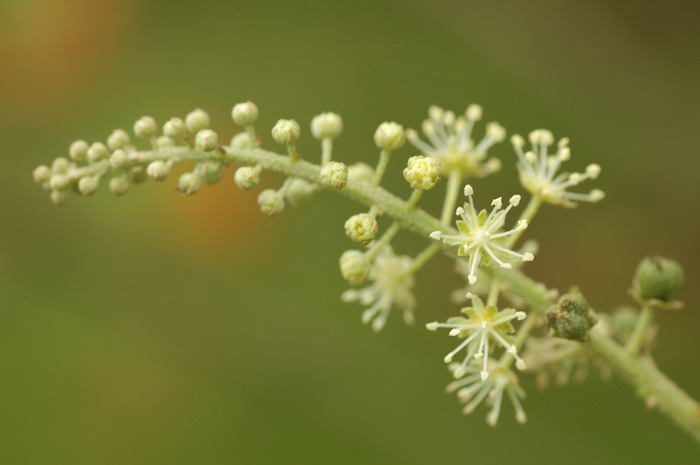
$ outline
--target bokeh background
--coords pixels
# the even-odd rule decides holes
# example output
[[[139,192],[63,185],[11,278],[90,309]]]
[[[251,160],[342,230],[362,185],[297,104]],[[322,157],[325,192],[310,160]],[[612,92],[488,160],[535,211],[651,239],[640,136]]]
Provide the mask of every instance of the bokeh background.
[[[237,131],[228,114],[233,103],[251,98],[261,108],[260,130],[268,147],[274,146],[267,132],[278,118],[297,118],[305,129],[299,148],[310,159],[319,155],[307,128],[312,115],[331,110],[343,114],[346,130],[336,146],[336,157],[349,162],[375,160],[372,132],[385,119],[418,128],[430,103],[460,111],[473,101],[485,106],[485,120],[498,120],[512,135],[543,126],[572,139],[573,170],[595,161],[604,167],[597,185],[609,194],[604,202],[571,210],[545,208],[527,233],[541,242],[541,252],[528,269],[535,277],[561,289],[577,283],[601,312],[631,302],[626,293],[637,261],[649,253],[679,258],[687,268],[686,310],[661,315],[657,363],[691,395],[700,396],[698,333],[700,325],[699,173],[700,73],[699,2],[669,1],[354,1],[2,0],[0,12],[0,462],[7,465],[112,464],[438,464],[449,463],[700,464],[697,446],[661,414],[645,410],[630,388],[619,381],[601,382],[595,375],[582,384],[541,392],[526,378],[528,426],[517,425],[507,404],[496,430],[484,425],[485,409],[463,417],[455,397],[442,393],[449,376],[441,360],[452,342],[421,329],[424,323],[456,313],[448,294],[461,283],[446,258],[437,259],[419,274],[417,327],[407,328],[394,316],[379,336],[359,323],[360,307],[338,301],[345,286],[337,270],[337,257],[350,246],[341,224],[359,208],[338,195],[320,195],[303,208],[269,219],[256,211],[256,193],[235,190],[230,167],[221,183],[187,199],[175,192],[175,179],[138,186],[122,198],[113,198],[104,187],[91,199],[72,197],[62,209],[50,204],[48,195],[31,182],[31,169],[64,154],[73,139],[104,140],[114,127],[129,127],[140,116],[148,113],[161,122],[199,106],[211,112],[214,127],[225,138]],[[513,152],[503,143],[491,152],[505,161],[500,175],[475,183],[481,200],[518,192]],[[415,152],[405,148],[395,156],[386,184],[401,195],[409,193],[400,176],[401,161]],[[396,241],[398,251],[415,254],[423,244],[407,232]],[[424,201],[425,208],[438,208],[439,193]],[[282,180],[268,174],[264,184],[275,187]]]

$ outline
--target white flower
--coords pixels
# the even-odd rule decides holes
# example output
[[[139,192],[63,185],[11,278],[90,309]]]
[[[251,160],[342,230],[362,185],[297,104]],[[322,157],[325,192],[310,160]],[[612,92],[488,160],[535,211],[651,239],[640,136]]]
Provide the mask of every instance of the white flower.
[[[447,174],[455,171],[460,172],[463,178],[472,177],[483,177],[500,169],[500,160],[493,158],[486,160],[488,149],[505,138],[505,129],[497,123],[488,123],[486,130],[486,134],[477,144],[472,138],[473,127],[475,122],[481,119],[482,110],[479,105],[472,104],[467,109],[464,116],[456,117],[454,113],[435,106],[429,108],[429,118],[423,122],[422,129],[423,133],[431,143],[429,144],[421,140],[415,130],[407,130],[408,141],[424,154],[435,158],[440,162],[442,173]]]
[[[561,163],[570,159],[569,139],[565,138],[559,139],[557,151],[554,155],[548,155],[548,147],[554,143],[552,132],[542,129],[532,131],[528,136],[533,150],[526,152],[522,151],[525,144],[524,138],[516,134],[510,139],[519,159],[517,164],[521,182],[526,189],[546,202],[567,207],[576,207],[576,201],[598,202],[604,198],[604,192],[598,189],[593,190],[587,194],[567,192],[567,188],[577,185],[587,179],[596,179],[602,170],[598,164],[591,164],[587,166],[584,173],[570,173],[566,172],[556,175]]]
[[[457,209],[455,213],[463,219],[456,221],[459,234],[455,235],[446,235],[439,231],[435,231],[429,236],[434,239],[440,240],[449,245],[459,245],[458,256],[468,256],[470,266],[468,278],[470,284],[477,282],[476,269],[482,261],[486,264],[488,260],[492,259],[502,268],[511,269],[512,265],[507,260],[512,257],[516,257],[523,261],[531,261],[535,258],[531,252],[519,253],[507,248],[503,245],[507,237],[526,228],[527,220],[520,220],[512,230],[502,231],[506,216],[512,207],[518,205],[521,199],[519,195],[512,196],[507,207],[502,209],[502,198],[495,198],[491,204],[493,208],[489,215],[484,209],[477,213],[473,200],[473,188],[469,185],[465,185],[464,192],[470,201]]]
[[[377,257],[370,270],[369,277],[373,282],[370,286],[359,290],[352,289],[345,291],[340,298],[345,302],[357,301],[368,307],[362,314],[362,322],[367,325],[371,320],[373,331],[380,331],[384,326],[391,310],[394,306],[403,310],[403,317],[406,324],[414,324],[413,311],[416,303],[412,290],[414,283],[413,273],[406,273],[411,266],[412,260],[410,256],[396,256],[390,248],[386,247],[382,253]]]
[[[469,318],[459,317],[449,318],[446,323],[431,322],[426,325],[427,329],[434,331],[439,328],[450,328],[449,336],[465,339],[452,351],[443,358],[446,363],[451,363],[455,355],[462,350],[466,351],[466,356],[462,363],[454,371],[455,378],[463,376],[472,360],[483,360],[481,375],[482,380],[486,380],[490,374],[488,365],[489,357],[493,352],[492,345],[500,345],[515,358],[518,369],[525,369],[525,363],[517,354],[517,349],[508,334],[514,331],[511,321],[515,319],[522,320],[527,316],[524,312],[513,309],[506,309],[499,311],[495,305],[484,305],[483,301],[477,296],[472,294],[466,294],[472,301],[472,307],[463,308],[462,313],[466,314]]]
[[[448,393],[456,392],[460,401],[466,404],[463,410],[464,414],[470,414],[484,399],[491,408],[486,418],[487,422],[490,426],[496,426],[500,413],[504,393],[508,396],[515,409],[516,420],[523,425],[527,419],[520,400],[524,398],[525,394],[519,384],[517,376],[508,368],[499,366],[498,362],[494,361],[489,375],[485,380],[480,374],[478,368],[470,366],[461,371],[459,364],[454,364],[449,368],[454,371],[459,370],[464,373],[464,377],[449,384],[446,389]]]

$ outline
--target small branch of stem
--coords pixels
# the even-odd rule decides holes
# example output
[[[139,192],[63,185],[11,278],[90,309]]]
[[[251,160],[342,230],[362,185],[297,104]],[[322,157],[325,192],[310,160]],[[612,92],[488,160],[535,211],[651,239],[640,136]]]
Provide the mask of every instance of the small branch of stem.
[[[371,186],[375,188],[379,187],[389,161],[391,153],[391,151],[383,149],[380,154],[380,158],[375,170],[374,177],[372,181]]]
[[[638,355],[643,345],[649,329],[655,315],[655,310],[652,306],[645,304],[642,309],[633,333],[626,346],[626,350],[630,356],[634,356]]]

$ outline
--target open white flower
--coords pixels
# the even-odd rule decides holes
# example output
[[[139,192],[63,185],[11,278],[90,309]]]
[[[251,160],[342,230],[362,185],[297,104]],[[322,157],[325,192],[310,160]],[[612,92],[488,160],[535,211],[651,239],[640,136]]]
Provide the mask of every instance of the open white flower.
[[[457,117],[454,113],[435,106],[429,108],[429,118],[423,122],[422,131],[431,144],[422,141],[415,130],[407,130],[408,141],[424,154],[439,160],[443,175],[456,171],[460,172],[463,178],[472,177],[483,177],[500,169],[500,160],[493,158],[486,160],[488,149],[505,138],[506,133],[504,128],[497,123],[492,122],[487,125],[485,136],[477,143],[473,140],[472,135],[474,124],[482,118],[482,108],[478,105],[472,104],[467,109],[464,116]]]
[[[460,234],[454,235],[447,235],[439,231],[432,232],[430,237],[437,240],[441,240],[448,245],[459,245],[458,255],[467,256],[470,264],[468,279],[470,284],[474,284],[477,280],[476,271],[480,263],[487,264],[492,258],[501,268],[511,269],[512,265],[506,260],[516,257],[523,261],[533,261],[534,255],[529,252],[522,253],[516,252],[504,246],[508,236],[527,228],[527,220],[520,220],[512,230],[502,231],[507,214],[511,208],[518,205],[521,199],[519,195],[512,196],[507,207],[503,210],[503,203],[501,198],[494,199],[491,204],[493,208],[489,215],[484,209],[477,213],[473,200],[473,188],[469,185],[465,185],[464,192],[470,201],[462,207],[457,207],[456,214],[462,218],[456,222]]]
[[[594,189],[588,194],[568,192],[568,188],[579,184],[586,179],[595,179],[599,176],[601,169],[598,164],[591,164],[587,166],[584,173],[565,173],[556,174],[562,163],[570,158],[569,139],[564,137],[558,141],[556,154],[548,155],[548,149],[555,142],[551,131],[541,129],[532,131],[528,136],[533,150],[526,152],[522,151],[525,144],[524,138],[516,134],[510,139],[518,157],[518,167],[521,183],[526,189],[546,202],[567,207],[575,207],[577,201],[597,202],[604,198],[604,192],[598,189]]]
[[[494,361],[491,365],[490,375],[485,379],[481,376],[477,367],[469,366],[462,370],[458,363],[451,365],[450,369],[454,371],[459,370],[463,377],[449,384],[446,389],[448,393],[456,392],[460,401],[466,404],[463,410],[464,414],[471,414],[484,399],[491,408],[486,418],[487,422],[490,426],[496,426],[500,413],[504,392],[508,397],[515,408],[516,420],[523,425],[527,419],[520,400],[525,397],[525,393],[519,384],[518,379],[514,372],[508,368],[499,366],[498,362]]]
[[[413,310],[416,304],[412,290],[414,283],[413,273],[405,273],[411,267],[412,257],[395,255],[390,248],[386,247],[373,263],[369,273],[369,278],[373,281],[371,285],[360,290],[350,289],[342,294],[341,299],[346,302],[358,301],[368,307],[362,314],[362,322],[367,325],[371,320],[373,331],[380,331],[384,326],[391,310],[394,306],[403,310],[403,317],[406,324],[414,324]]]
[[[451,363],[454,356],[462,350],[466,352],[465,360],[454,370],[455,377],[463,376],[472,360],[483,360],[481,375],[482,380],[486,380],[489,375],[489,356],[493,354],[493,346],[501,346],[515,358],[518,369],[525,369],[525,363],[517,354],[517,349],[511,340],[510,333],[515,332],[511,323],[513,319],[522,320],[527,316],[524,312],[509,308],[499,311],[495,305],[485,305],[477,295],[467,294],[468,298],[472,300],[472,307],[463,308],[461,312],[468,316],[465,318],[460,316],[449,318],[446,323],[432,322],[427,324],[426,328],[432,331],[442,328],[450,329],[449,335],[463,340],[455,349],[446,355],[444,359],[446,363]]]

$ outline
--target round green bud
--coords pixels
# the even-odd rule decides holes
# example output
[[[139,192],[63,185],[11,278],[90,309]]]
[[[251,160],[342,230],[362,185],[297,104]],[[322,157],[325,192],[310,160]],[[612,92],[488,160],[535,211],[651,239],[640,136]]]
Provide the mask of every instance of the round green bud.
[[[84,176],[79,180],[78,185],[78,189],[81,194],[86,196],[91,195],[95,193],[98,187],[99,183],[99,179],[95,176]]]
[[[94,142],[89,148],[87,152],[87,159],[89,163],[95,163],[108,158],[110,154],[109,150],[106,145],[100,142]]]
[[[684,281],[684,273],[683,269],[679,263],[675,261],[661,257],[648,257],[641,261],[637,268],[633,282],[633,290],[637,297],[642,300],[658,300],[664,302],[668,302],[672,301],[679,291]]]
[[[258,117],[258,109],[256,105],[250,101],[246,101],[248,102],[239,103],[233,106],[232,111],[232,118],[235,124],[242,126],[248,126],[253,125],[256,121]]]
[[[548,321],[549,327],[553,329],[556,336],[567,339],[581,341],[586,341],[589,330],[595,325],[596,321],[590,313],[588,304],[580,293],[567,293],[560,298],[558,304],[550,308],[546,315]]]
[[[66,189],[70,183],[70,179],[67,175],[63,174],[55,174],[50,177],[49,183],[49,187],[54,191]]]
[[[65,174],[69,171],[71,164],[66,158],[60,157],[53,161],[51,166],[51,170],[53,174]]]
[[[613,315],[612,322],[612,326],[613,332],[621,342],[625,343],[633,333],[637,325],[638,319],[638,313],[635,309],[628,307],[623,307],[616,310]]]
[[[339,261],[341,274],[345,280],[352,284],[360,284],[367,278],[370,268],[370,264],[365,254],[357,250],[346,250],[341,256]]]
[[[431,157],[419,156],[415,156],[408,159],[407,167],[403,171],[404,177],[413,189],[427,190],[432,188],[439,182],[440,166],[439,162],[435,159]]]
[[[360,243],[367,244],[374,239],[378,231],[378,225],[376,219],[371,215],[367,213],[362,213],[351,216],[344,224],[346,234],[352,241]]]
[[[348,169],[348,178],[349,182],[356,183],[370,183],[374,176],[374,169],[365,163],[360,162],[349,166]]]
[[[129,177],[133,183],[138,184],[144,182],[148,178],[147,171],[143,166],[133,166],[129,171]]]
[[[156,136],[157,126],[155,120],[149,116],[144,116],[137,120],[134,124],[133,130],[135,135],[139,138],[149,140]]]
[[[344,163],[332,161],[323,166],[320,175],[321,184],[332,189],[342,189],[347,184],[348,174],[347,166]]]
[[[292,206],[297,207],[308,201],[316,190],[316,186],[302,179],[295,178],[290,183],[286,193],[286,197]]]
[[[562,295],[559,300],[559,307],[561,311],[583,315],[588,315],[589,311],[589,306],[587,302],[583,296],[579,293],[572,292]]]
[[[164,181],[167,177],[173,164],[171,164],[161,160],[157,160],[150,163],[147,167],[146,171],[148,175],[157,181]]]
[[[130,140],[129,136],[127,132],[121,129],[115,129],[112,133],[107,140],[107,146],[112,150],[123,149],[129,144]]]
[[[122,174],[114,177],[110,179],[109,184],[109,189],[111,193],[117,196],[123,195],[128,191],[129,185],[129,180],[128,175]]]
[[[401,148],[405,142],[405,134],[403,126],[394,122],[385,122],[380,124],[374,135],[375,144],[382,150],[396,150]]]
[[[233,149],[251,150],[256,148],[255,143],[251,139],[247,132],[242,132],[232,137],[230,145]]]
[[[313,137],[317,139],[336,138],[341,134],[343,127],[342,119],[338,114],[330,112],[326,112],[318,115],[313,118],[311,124],[311,130]]]
[[[33,178],[34,182],[41,185],[49,181],[51,177],[51,171],[49,167],[45,165],[40,165],[34,169],[33,173]]]
[[[114,151],[110,157],[109,161],[113,168],[118,169],[122,169],[126,167],[129,163],[129,159],[128,154],[123,150],[119,149]]]
[[[191,195],[197,193],[201,189],[202,185],[202,181],[201,177],[197,174],[189,172],[181,175],[178,181],[178,187],[183,195]]]
[[[215,150],[218,146],[218,138],[217,134],[213,130],[205,129],[200,131],[196,134],[195,141],[195,145],[197,149],[202,151],[209,152]]]
[[[160,149],[167,148],[171,148],[176,146],[175,141],[169,137],[164,135],[159,137],[158,137],[156,141],[156,147]]]
[[[260,171],[257,167],[244,166],[237,169],[234,175],[234,180],[236,185],[240,188],[244,190],[248,190],[253,188],[257,186],[260,181]]]
[[[201,109],[196,109],[189,113],[188,113],[185,119],[185,125],[187,129],[190,133],[195,134],[209,127],[210,119],[208,113]]]
[[[69,148],[69,154],[70,158],[76,161],[82,161],[86,159],[89,146],[87,142],[83,140],[79,140],[72,142]]]
[[[214,161],[206,161],[198,164],[201,173],[203,173],[204,180],[207,185],[212,185],[217,183],[221,179],[222,173],[222,167],[221,163]]]
[[[182,119],[175,117],[173,117],[163,125],[163,134],[168,137],[172,139],[183,139],[187,134],[187,129]]]
[[[51,202],[55,205],[60,206],[64,204],[66,199],[66,195],[64,191],[60,190],[53,190],[50,195]]]
[[[279,143],[285,145],[290,145],[296,142],[300,135],[300,125],[294,120],[287,120],[281,119],[276,123],[271,132],[274,140]]]
[[[261,192],[258,197],[258,202],[261,212],[270,216],[272,216],[281,213],[284,209],[285,205],[283,197],[279,193],[277,190],[267,189]]]

